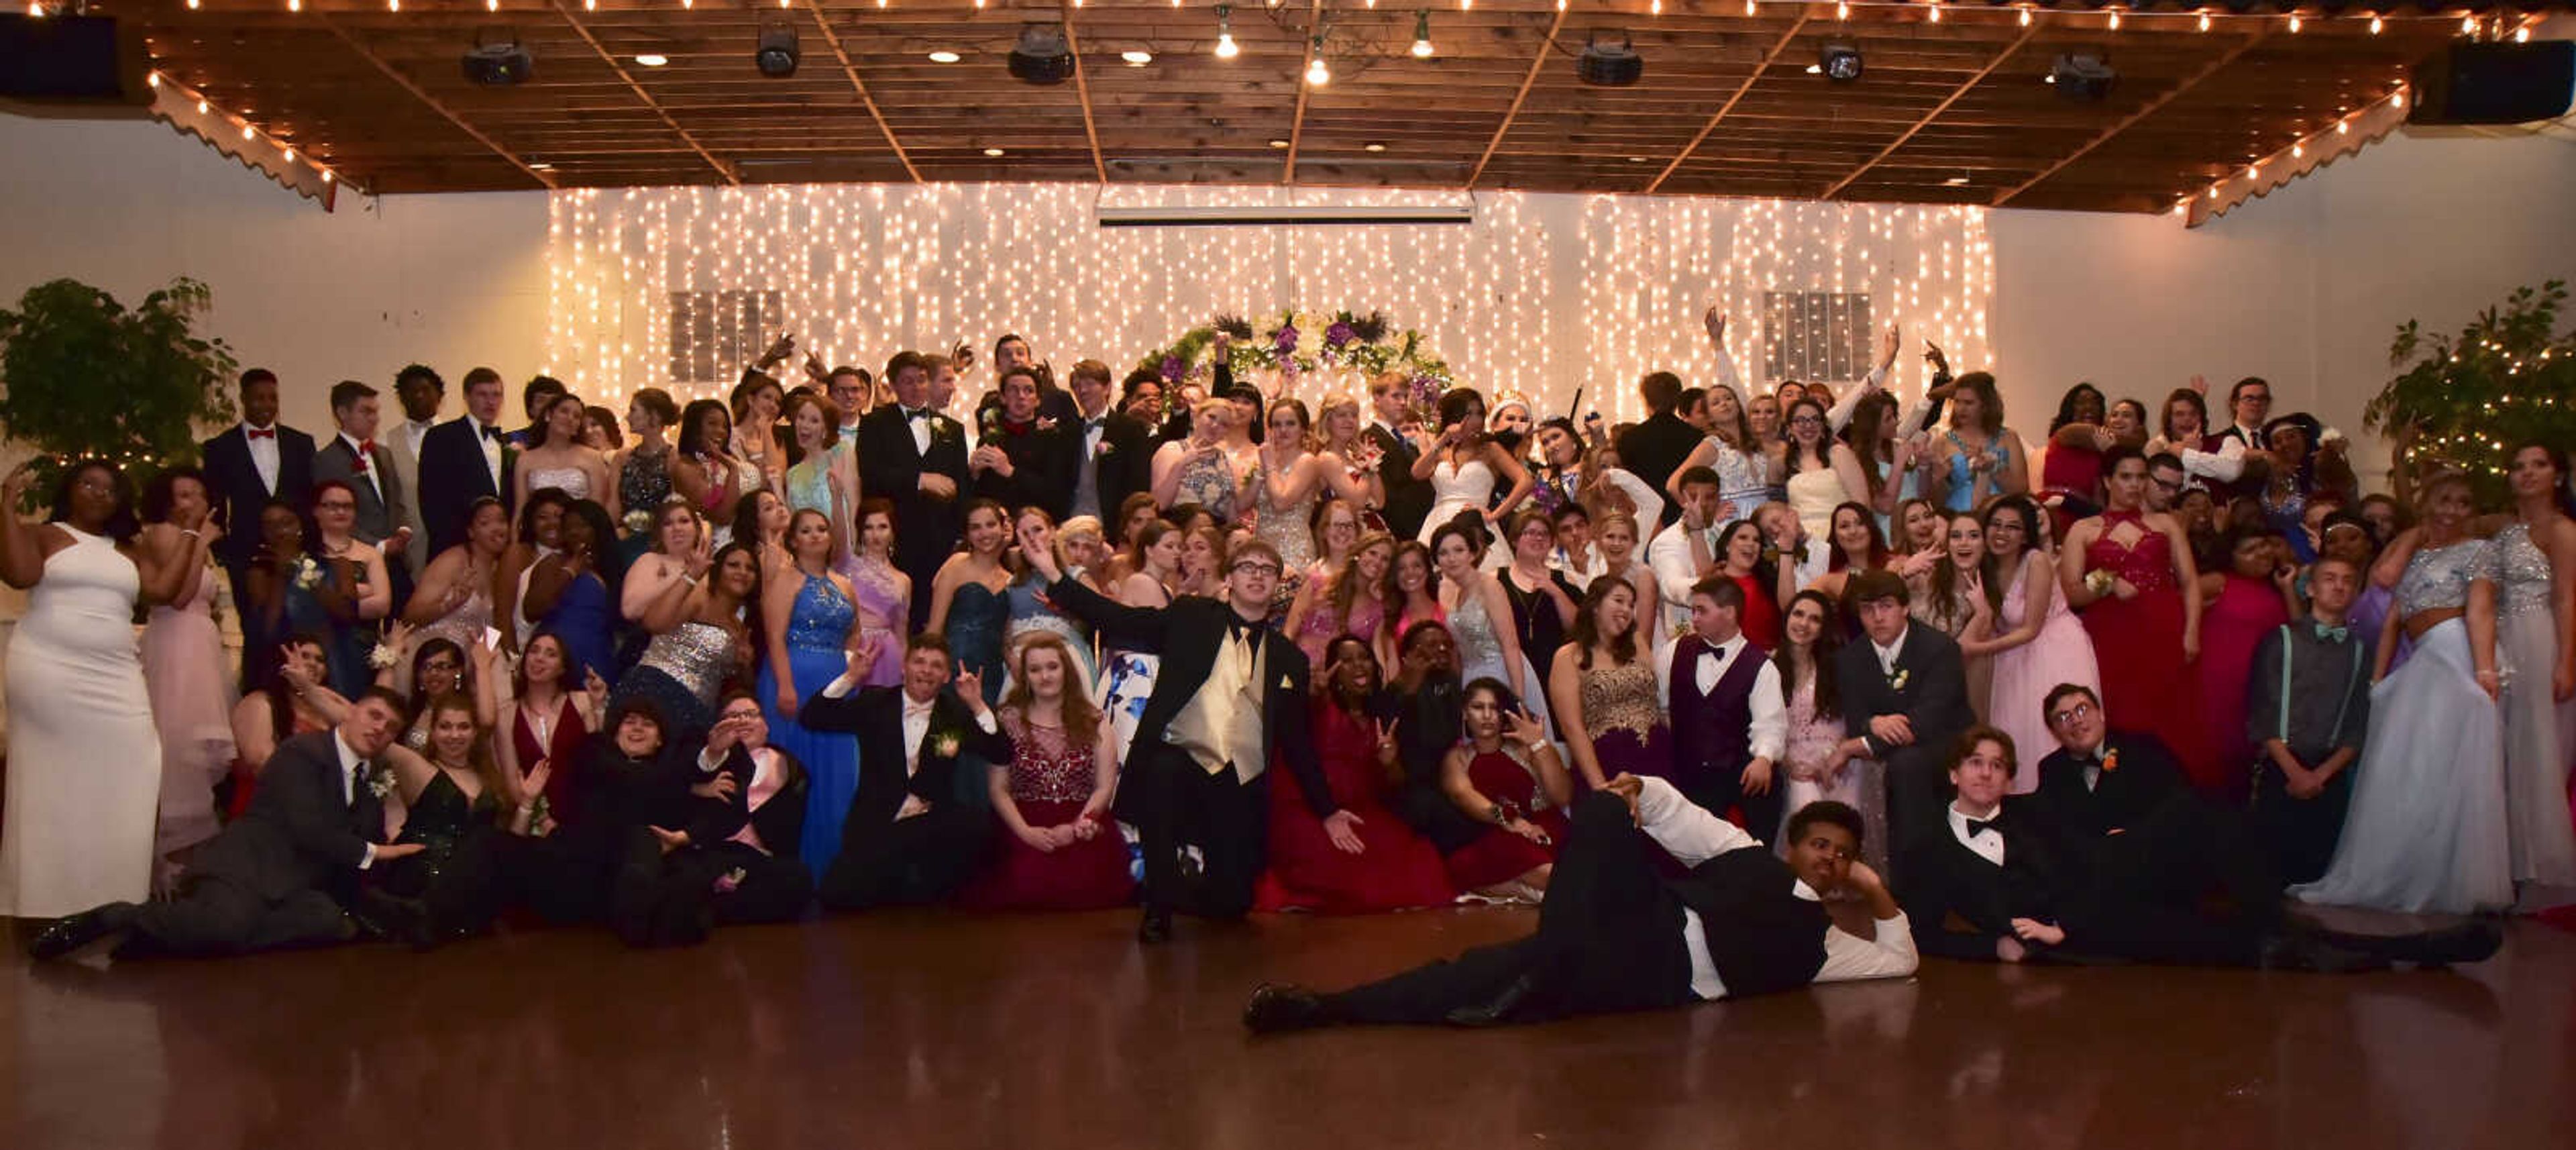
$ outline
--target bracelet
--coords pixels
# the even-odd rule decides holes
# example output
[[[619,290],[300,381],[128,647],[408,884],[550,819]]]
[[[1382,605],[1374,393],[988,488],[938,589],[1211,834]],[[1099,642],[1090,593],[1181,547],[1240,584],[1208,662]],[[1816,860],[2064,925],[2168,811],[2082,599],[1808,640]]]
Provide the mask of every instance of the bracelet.
[[[686,585],[693,588],[700,585],[702,577],[695,575],[685,575],[682,580]]]
[[[202,539],[201,531],[193,529],[184,529],[180,532],[183,537],[194,539]]]

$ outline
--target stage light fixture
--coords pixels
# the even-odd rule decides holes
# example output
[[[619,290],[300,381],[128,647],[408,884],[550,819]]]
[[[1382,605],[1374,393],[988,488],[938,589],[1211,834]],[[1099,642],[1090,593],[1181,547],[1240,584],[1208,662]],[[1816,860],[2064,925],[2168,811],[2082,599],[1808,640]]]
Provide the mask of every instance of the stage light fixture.
[[[1008,71],[1013,77],[1034,85],[1058,85],[1072,76],[1074,62],[1061,23],[1030,23],[1024,25],[1008,59]]]
[[[754,60],[759,74],[771,78],[786,78],[794,75],[802,58],[797,34],[794,28],[782,21],[765,25],[760,29]]]
[[[1863,76],[1864,62],[1860,49],[1851,43],[1840,41],[1829,41],[1820,50],[1818,70],[1832,82],[1840,84],[1854,83]]]
[[[1582,83],[1594,86],[1621,87],[1634,85],[1642,78],[1643,59],[1634,51],[1629,33],[1623,29],[1616,32],[1616,44],[1609,42],[1607,38],[1611,33],[1595,31],[1577,59],[1578,78]]]
[[[2077,102],[2099,102],[2105,98],[2117,79],[2117,71],[2108,63],[2106,53],[2087,49],[2061,53],[2055,59],[2045,80],[2053,86],[2060,97]]]
[[[487,38],[485,32],[477,31],[475,44],[464,53],[461,63],[463,73],[469,81],[482,86],[514,86],[529,80],[533,73],[533,57],[512,32],[500,32],[497,39]]]

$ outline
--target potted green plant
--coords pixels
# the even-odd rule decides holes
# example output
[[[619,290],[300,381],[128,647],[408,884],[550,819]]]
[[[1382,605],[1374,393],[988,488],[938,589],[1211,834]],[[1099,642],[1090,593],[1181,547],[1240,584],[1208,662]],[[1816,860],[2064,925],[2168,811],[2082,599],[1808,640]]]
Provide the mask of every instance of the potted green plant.
[[[195,327],[212,301],[210,288],[200,281],[181,276],[130,309],[102,290],[67,278],[29,288],[13,310],[0,311],[0,433],[35,448],[42,456],[30,499],[51,488],[54,470],[66,459],[101,455],[118,463],[138,487],[163,467],[195,460],[198,429],[234,419],[232,389],[237,363],[223,339],[200,336]]]
[[[2416,479],[2437,471],[2458,470],[2468,474],[2482,506],[2503,506],[2509,499],[2505,469],[2514,443],[2535,438],[2558,444],[2576,443],[2576,333],[2559,332],[2556,321],[2568,294],[2564,280],[2551,280],[2538,288],[2520,287],[2500,306],[2486,309],[2456,336],[2424,336],[2417,320],[2399,326],[2391,351],[2391,365],[2404,367],[2364,409],[2365,426],[2395,438],[2400,494]]]

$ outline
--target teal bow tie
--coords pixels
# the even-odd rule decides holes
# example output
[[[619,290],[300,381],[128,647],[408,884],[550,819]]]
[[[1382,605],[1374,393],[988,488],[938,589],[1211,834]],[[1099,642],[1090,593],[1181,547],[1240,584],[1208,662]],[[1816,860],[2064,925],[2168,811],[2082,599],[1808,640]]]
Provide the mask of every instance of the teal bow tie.
[[[2315,634],[2318,639],[2341,643],[2349,636],[2349,628],[2345,626],[2329,626],[2320,622],[2313,625]]]

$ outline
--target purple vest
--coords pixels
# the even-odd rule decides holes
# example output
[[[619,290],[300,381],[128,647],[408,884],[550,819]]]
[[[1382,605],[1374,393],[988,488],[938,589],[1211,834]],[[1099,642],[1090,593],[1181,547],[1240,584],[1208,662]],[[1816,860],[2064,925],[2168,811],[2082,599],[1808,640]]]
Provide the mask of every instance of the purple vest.
[[[1675,748],[1674,777],[1677,783],[1737,775],[1749,761],[1750,696],[1767,653],[1740,636],[1726,645],[1742,648],[1708,694],[1699,691],[1696,670],[1700,656],[1712,648],[1694,633],[1676,642],[1671,648],[1669,713]]]

